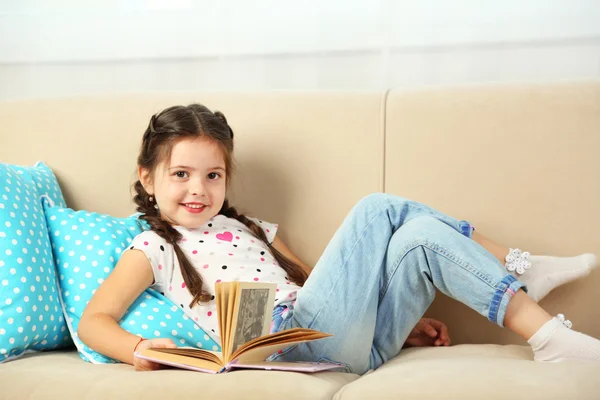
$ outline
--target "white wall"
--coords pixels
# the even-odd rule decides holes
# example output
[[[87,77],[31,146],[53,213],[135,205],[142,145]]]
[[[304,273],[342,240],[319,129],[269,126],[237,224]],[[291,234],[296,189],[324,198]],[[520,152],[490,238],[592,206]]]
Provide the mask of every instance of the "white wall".
[[[491,82],[551,81],[600,77],[600,2],[593,0],[508,0],[501,2],[466,0],[344,0],[307,0],[302,2],[283,0],[137,0],[85,1],[0,0],[0,99],[10,99],[122,92],[194,90],[242,90],[323,89],[355,90]]]

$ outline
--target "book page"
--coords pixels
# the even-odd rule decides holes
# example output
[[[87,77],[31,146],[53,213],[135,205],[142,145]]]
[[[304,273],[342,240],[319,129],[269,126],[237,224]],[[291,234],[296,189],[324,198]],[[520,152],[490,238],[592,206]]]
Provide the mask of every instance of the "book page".
[[[232,321],[231,313],[232,305],[235,294],[235,289],[231,282],[219,282],[215,284],[215,294],[217,310],[217,316],[219,325],[219,329],[221,352],[225,355],[229,354],[228,344],[229,340],[229,332],[231,328],[231,319]]]
[[[215,294],[217,314],[218,321],[221,351],[225,353],[223,346],[223,337],[226,330],[224,317],[225,315],[225,311],[227,308],[228,295],[226,293],[228,287],[222,283],[215,283]]]
[[[182,368],[196,370],[204,372],[217,373],[223,369],[222,363],[211,360],[186,356],[179,354],[170,354],[159,350],[176,350],[174,349],[165,349],[161,348],[159,349],[146,349],[136,353],[137,357],[162,364]]]
[[[258,283],[240,282],[237,290],[235,306],[233,310],[233,323],[231,329],[231,347],[227,348],[231,352],[235,352],[239,347],[248,342],[259,337],[269,334],[272,317],[276,287],[276,284],[270,283]]]
[[[276,352],[297,344],[313,340],[321,339],[332,335],[322,334],[326,336],[315,336],[311,338],[292,340],[288,342],[271,344],[250,349],[243,352],[237,357],[235,359],[233,363],[241,365],[246,364],[255,364],[259,362],[265,361],[265,359]]]
[[[316,340],[332,336],[332,335],[318,331],[304,328],[295,328],[271,334],[257,338],[245,344],[236,350],[228,359],[224,359],[227,364],[231,360],[236,359],[243,356],[245,353],[249,353],[256,349],[276,345],[283,345],[282,349],[289,346],[293,343]]]
[[[147,350],[152,350],[153,353],[159,353],[172,354],[189,357],[208,360],[220,365],[224,365],[224,362],[222,360],[222,353],[205,350],[192,347],[180,347],[176,348],[150,348]]]
[[[232,350],[233,336],[232,332],[234,323],[234,308],[235,310],[237,299],[239,282],[225,282],[224,284],[227,288],[227,295],[228,299],[224,317],[225,323],[225,331],[222,337],[222,342],[224,347],[223,354],[227,357],[231,354]]]

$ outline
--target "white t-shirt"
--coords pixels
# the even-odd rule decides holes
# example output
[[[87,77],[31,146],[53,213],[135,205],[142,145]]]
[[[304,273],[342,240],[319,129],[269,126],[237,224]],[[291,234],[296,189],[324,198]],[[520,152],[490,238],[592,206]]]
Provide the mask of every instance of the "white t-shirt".
[[[290,281],[285,271],[279,265],[268,249],[267,245],[255,237],[248,227],[237,220],[218,214],[201,227],[194,229],[174,226],[183,235],[178,245],[202,277],[204,289],[214,297],[209,303],[196,304],[191,310],[189,306],[193,298],[185,285],[173,247],[153,231],[146,231],[135,237],[128,250],[135,249],[143,251],[149,259],[154,275],[154,284],[150,287],[160,292],[177,304],[213,338],[219,343],[220,336],[217,317],[214,284],[220,281],[264,282],[277,283],[277,289],[274,306],[295,300],[297,290],[301,288]],[[274,240],[278,226],[264,221],[252,218],[264,231],[270,243]]]

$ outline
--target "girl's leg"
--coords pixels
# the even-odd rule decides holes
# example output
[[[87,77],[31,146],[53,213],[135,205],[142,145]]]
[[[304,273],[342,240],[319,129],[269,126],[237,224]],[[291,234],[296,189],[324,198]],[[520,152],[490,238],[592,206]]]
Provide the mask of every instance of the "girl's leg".
[[[507,308],[504,320],[504,325],[508,328],[527,340],[531,338],[539,329],[542,325],[549,321],[552,317],[544,310],[524,292],[520,290],[514,295]]]
[[[387,263],[393,260],[392,269],[397,277],[390,281],[389,287],[382,297],[379,305],[370,365],[379,365],[398,354],[411,329],[427,308],[424,304],[433,301],[434,286],[447,295],[467,305],[492,321],[517,333],[532,345],[536,361],[584,360],[600,362],[600,341],[586,335],[567,329],[559,319],[553,318],[520,288],[521,282],[515,281],[507,286],[514,278],[506,273],[497,259],[477,245],[439,221],[425,215],[408,222],[394,233],[388,246]],[[408,296],[396,296],[392,290],[407,292]],[[409,329],[403,328],[403,321],[413,321]],[[399,316],[398,320],[393,320],[394,316]],[[415,300],[410,299],[411,294]]]
[[[503,264],[504,264],[506,255],[509,253],[509,248],[493,241],[484,236],[477,231],[473,231],[471,238],[487,250]]]
[[[332,239],[298,296],[294,309],[289,313],[279,328],[284,329],[298,326],[316,329],[335,334],[332,338],[293,347],[275,357],[286,360],[296,359],[313,360],[330,359],[346,363],[355,372],[362,373],[398,354],[408,334],[432,302],[435,292],[434,281],[442,287],[445,280],[451,281],[447,294],[466,302],[471,292],[479,297],[476,307],[495,322],[502,322],[504,309],[512,293],[524,285],[505,272],[497,260],[486,250],[469,239],[473,229],[469,223],[451,218],[424,205],[386,194],[373,194],[360,201],[352,210]],[[454,249],[457,236],[465,240],[459,243],[479,258],[482,269],[491,269],[492,273],[483,273],[475,266],[448,254],[445,249]],[[433,235],[444,243],[444,250],[424,251],[425,239]],[[429,268],[432,256],[436,261],[436,274]],[[434,232],[426,227],[436,222]],[[447,228],[440,234],[440,226]],[[448,231],[456,236],[448,237]]]
[[[361,373],[377,366],[398,354],[408,334],[433,300],[436,286],[448,295],[466,304],[502,327],[507,306],[512,296],[523,284],[505,272],[500,263],[486,250],[467,238],[471,232],[470,225],[441,214],[425,206],[393,196],[380,194],[368,196],[355,207],[335,235],[299,295],[295,307],[288,313],[279,329],[285,329],[298,326],[312,328],[335,334],[332,338],[293,346],[272,359],[293,360],[333,360],[347,364],[350,370]]]
[[[468,238],[429,216],[423,216],[404,224],[393,234],[387,249],[386,268],[392,271],[385,292],[381,293],[371,356],[371,366],[376,367],[396,356],[400,351],[411,330],[425,312],[433,300],[436,288],[445,294],[465,304],[498,325],[504,326],[506,310],[515,293],[523,293],[524,285],[506,272],[497,259],[489,252]],[[537,329],[552,318],[531,300],[541,313],[542,320],[538,320]]]
[[[587,275],[597,266],[596,257],[592,254],[584,254],[574,257],[557,257],[530,255],[527,253],[520,257],[526,262],[527,270],[512,269],[511,274],[526,284],[528,289],[528,295],[535,301],[539,301],[555,288],[567,283],[581,278]],[[507,255],[511,249],[507,247],[497,243],[474,231],[471,238],[491,253],[499,260],[502,265],[505,265]]]

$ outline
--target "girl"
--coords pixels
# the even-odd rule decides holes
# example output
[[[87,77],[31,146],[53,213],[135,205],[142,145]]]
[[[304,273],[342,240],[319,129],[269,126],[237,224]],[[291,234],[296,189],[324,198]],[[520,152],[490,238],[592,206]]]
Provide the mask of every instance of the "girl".
[[[117,323],[134,300],[149,286],[163,293],[192,316],[205,331],[218,341],[219,335],[214,297],[214,283],[220,281],[261,281],[277,283],[277,296],[274,306],[272,332],[299,326],[335,334],[329,339],[294,346],[271,356],[272,360],[334,361],[345,365],[347,371],[362,374],[381,365],[395,356],[406,346],[450,345],[447,327],[439,321],[421,318],[433,300],[436,288],[472,308],[491,321],[514,331],[530,342],[536,361],[586,360],[600,362],[600,341],[571,329],[564,317],[551,317],[536,302],[557,286],[588,274],[596,264],[594,255],[586,254],[571,258],[543,257],[500,246],[476,232],[468,222],[457,220],[416,202],[385,194],[373,194],[362,199],[350,212],[313,270],[300,261],[276,235],[277,226],[238,214],[225,197],[233,172],[233,133],[222,113],[195,104],[168,108],[152,117],[142,139],[134,201],[152,229],[135,237],[130,249],[124,252],[114,270],[91,299],[80,322],[78,334],[88,346],[108,356],[133,365],[139,370],[158,369],[157,364],[134,357],[135,348],[176,347],[170,339],[142,339],[121,329]]]

